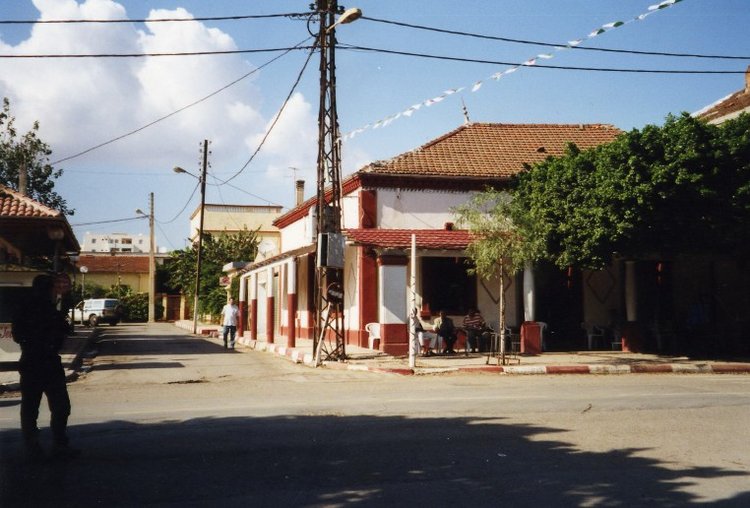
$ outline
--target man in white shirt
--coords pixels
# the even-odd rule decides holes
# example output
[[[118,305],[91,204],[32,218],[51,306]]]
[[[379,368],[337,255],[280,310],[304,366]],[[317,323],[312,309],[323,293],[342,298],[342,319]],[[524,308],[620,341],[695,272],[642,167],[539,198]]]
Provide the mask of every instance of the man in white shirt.
[[[234,299],[230,297],[228,303],[223,308],[221,312],[223,329],[223,336],[224,348],[234,349],[235,345],[235,339],[236,331],[239,315],[239,308],[234,304]],[[229,335],[229,344],[227,340]]]

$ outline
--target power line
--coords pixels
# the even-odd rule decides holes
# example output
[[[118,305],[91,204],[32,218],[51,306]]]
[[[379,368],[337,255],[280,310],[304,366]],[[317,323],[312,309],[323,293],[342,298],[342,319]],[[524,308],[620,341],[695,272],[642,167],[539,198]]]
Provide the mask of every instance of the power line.
[[[531,68],[601,72],[642,73],[673,74],[745,74],[745,70],[730,71],[724,70],[678,70],[654,69],[610,68],[587,67],[573,66],[560,66],[539,64],[531,65],[524,65],[524,63],[457,57],[385,49],[350,45],[340,45],[340,49],[389,54],[439,60],[497,65],[520,66]]]
[[[604,48],[583,47],[570,44],[563,44],[511,38],[438,28],[422,25],[362,16],[363,20],[421,30],[488,40],[492,40],[520,44],[591,51],[657,56],[700,58],[717,59],[746,60],[750,60],[750,56],[724,55],[719,55],[688,53],[679,53],[635,50]]]
[[[296,89],[311,58],[317,45],[317,41],[312,47],[295,81],[283,103],[256,149],[250,157],[245,163],[237,172],[227,179],[222,181],[222,185],[226,184],[241,174],[254,159],[261,149],[276,125],[288,103]]]
[[[134,217],[117,219],[106,220],[82,223],[71,224],[72,227],[76,227],[94,225],[114,223],[123,222],[127,222],[131,221],[144,219],[149,218],[146,216],[138,216]]]
[[[199,180],[185,204],[182,208],[173,218],[166,222],[162,221],[154,221],[160,224],[166,225],[171,223],[178,219],[187,207],[195,194],[195,193],[200,185],[200,180]]]
[[[287,52],[292,50],[301,49],[310,49],[309,46],[296,46],[292,47],[252,49],[199,51],[185,52],[132,53],[106,53],[72,54],[65,53],[53,54],[0,54],[0,58],[5,59],[74,59],[89,58],[93,59],[104,58],[132,58],[155,57],[178,57],[195,56],[218,55],[250,54],[255,53]]]
[[[213,17],[173,18],[137,19],[69,19],[47,20],[0,20],[0,25],[7,24],[86,24],[90,23],[103,24],[132,23],[182,22],[201,21],[229,21],[249,19],[261,19],[285,17],[288,18],[302,18],[307,19],[311,13],[279,13],[277,14],[251,15],[217,16]]]
[[[73,159],[120,140],[135,134],[198,104],[205,101],[229,88],[274,62],[305,43],[310,38],[310,36],[296,45],[238,78],[226,85],[203,97],[153,121],[145,125],[121,135],[72,155],[52,162],[51,165],[55,165]]]

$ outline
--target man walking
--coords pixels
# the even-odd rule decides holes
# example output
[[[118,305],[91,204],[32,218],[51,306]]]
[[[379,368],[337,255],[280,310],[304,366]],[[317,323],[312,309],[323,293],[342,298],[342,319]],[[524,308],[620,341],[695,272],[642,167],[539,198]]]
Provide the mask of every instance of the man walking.
[[[221,312],[223,329],[223,338],[224,348],[234,349],[235,343],[236,330],[239,316],[239,308],[234,304],[234,299],[230,296],[228,303],[223,308]]]

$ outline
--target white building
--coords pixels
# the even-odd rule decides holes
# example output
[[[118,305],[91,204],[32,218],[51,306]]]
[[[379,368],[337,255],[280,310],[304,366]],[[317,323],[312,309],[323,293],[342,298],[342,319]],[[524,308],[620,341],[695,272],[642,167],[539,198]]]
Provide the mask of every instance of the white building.
[[[123,233],[108,233],[98,234],[86,232],[84,236],[84,241],[82,247],[82,251],[89,252],[122,252],[145,253],[149,252],[149,237],[143,234],[134,235]]]

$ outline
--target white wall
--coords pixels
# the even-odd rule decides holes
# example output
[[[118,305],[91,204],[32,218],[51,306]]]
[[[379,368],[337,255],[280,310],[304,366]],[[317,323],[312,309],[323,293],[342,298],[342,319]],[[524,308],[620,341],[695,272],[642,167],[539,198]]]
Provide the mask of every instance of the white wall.
[[[311,222],[308,215],[305,217],[287,226],[281,230],[281,248],[282,252],[293,250],[311,244],[310,237],[310,232]]]
[[[387,229],[442,229],[446,222],[455,222],[455,218],[449,210],[456,206],[466,203],[473,193],[466,192],[428,191],[391,189],[378,189],[377,200],[378,205],[377,216],[377,227]]]

